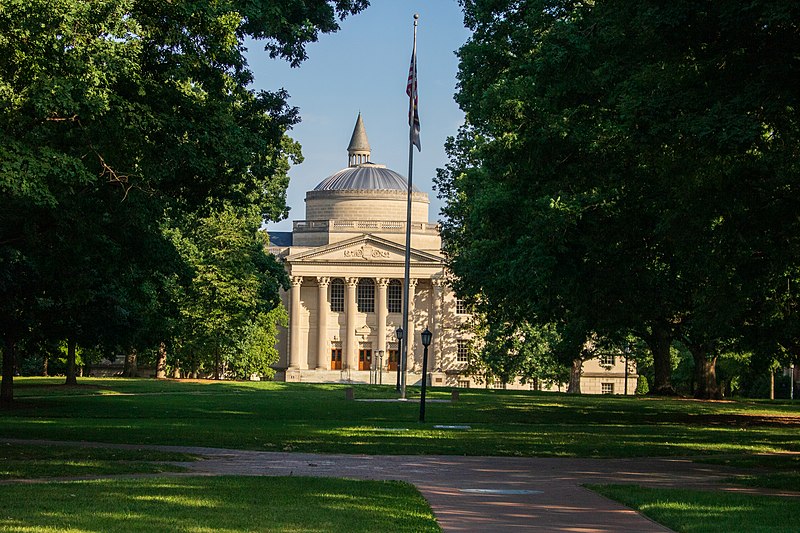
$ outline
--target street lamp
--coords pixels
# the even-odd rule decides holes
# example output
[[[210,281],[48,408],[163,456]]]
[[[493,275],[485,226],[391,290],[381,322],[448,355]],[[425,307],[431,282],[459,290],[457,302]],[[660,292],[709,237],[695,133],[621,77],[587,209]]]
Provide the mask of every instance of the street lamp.
[[[377,376],[377,380],[378,384],[382,385],[382,368],[384,352],[383,350],[378,350],[377,353],[378,362],[377,367],[377,372],[378,372]]]
[[[627,396],[628,394],[629,364],[629,358],[631,350],[630,343],[626,343],[624,350],[625,357],[624,391],[624,395]]]
[[[402,328],[398,327],[395,332],[398,340],[398,348],[396,364],[397,377],[397,381],[396,390],[400,393],[401,386],[400,382],[401,378],[401,372],[400,363],[399,359],[402,352],[403,330]]]
[[[422,372],[421,397],[420,402],[420,409],[419,422],[425,422],[425,410],[426,392],[427,372],[428,348],[432,339],[432,334],[427,327],[421,334],[421,338],[424,348]]]

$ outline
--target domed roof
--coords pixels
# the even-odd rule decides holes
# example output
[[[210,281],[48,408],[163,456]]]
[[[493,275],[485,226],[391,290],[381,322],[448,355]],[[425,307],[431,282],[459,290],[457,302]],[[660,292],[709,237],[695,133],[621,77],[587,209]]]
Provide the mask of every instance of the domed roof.
[[[353,151],[369,153],[371,150],[361,115],[359,111],[356,123],[348,148],[348,152],[353,152]]]
[[[406,178],[394,171],[383,166],[370,163],[346,168],[339,171],[326,178],[315,187],[314,191],[351,190],[384,190],[407,191],[407,182]],[[420,192],[413,184],[411,189],[415,192]]]

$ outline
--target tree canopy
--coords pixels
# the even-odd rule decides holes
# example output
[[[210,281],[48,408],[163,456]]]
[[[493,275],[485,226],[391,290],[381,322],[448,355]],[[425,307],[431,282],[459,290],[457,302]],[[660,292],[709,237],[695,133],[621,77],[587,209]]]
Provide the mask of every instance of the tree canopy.
[[[672,3],[652,1],[463,0],[465,22],[475,33],[460,50],[457,101],[466,114],[466,123],[447,146],[451,161],[436,179],[446,203],[443,235],[449,262],[458,279],[457,290],[485,302],[484,311],[497,323],[555,325],[566,345],[576,347],[594,335],[615,339],[632,333],[647,341],[657,360],[657,390],[669,387],[668,363],[658,380],[659,357],[669,357],[669,342],[679,339],[693,354],[698,371],[698,396],[715,397],[714,364],[718,354],[733,347],[756,350],[767,358],[792,348],[796,322],[799,193],[798,189],[800,37],[800,6],[775,0]]]
[[[14,345],[35,330],[47,330],[52,337],[77,339],[79,343],[136,345],[165,335],[169,306],[163,296],[174,281],[191,279],[191,266],[177,252],[166,230],[233,207],[262,222],[286,216],[285,195],[290,161],[300,161],[300,147],[286,135],[289,128],[299,120],[298,111],[288,105],[285,91],[254,91],[245,53],[248,39],[265,47],[266,54],[298,65],[306,58],[305,45],[324,33],[338,30],[338,21],[367,7],[367,0],[223,1],[208,2],[132,0],[7,0],[0,5],[0,333],[4,340],[3,358],[13,357]],[[265,291],[278,291],[274,268],[264,271]],[[277,294],[262,295],[274,308]],[[3,388],[3,398],[10,398],[10,389]]]

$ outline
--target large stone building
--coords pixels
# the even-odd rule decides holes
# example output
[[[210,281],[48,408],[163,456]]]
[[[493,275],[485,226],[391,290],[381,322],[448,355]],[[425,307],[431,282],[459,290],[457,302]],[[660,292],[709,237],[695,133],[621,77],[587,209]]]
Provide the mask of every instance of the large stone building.
[[[348,149],[348,166],[326,178],[306,194],[306,220],[294,221],[292,232],[270,232],[271,251],[284,261],[292,286],[283,296],[290,318],[288,331],[282,332],[279,342],[278,380],[310,382],[395,382],[398,354],[397,328],[401,327],[407,202],[407,180],[397,172],[371,162],[371,151],[363,122],[359,113]],[[429,200],[427,194],[414,188],[412,193],[409,322],[402,330],[413,332],[409,347],[407,384],[413,385],[421,380],[422,352],[420,333],[427,327],[434,335],[429,349],[428,382],[434,386],[475,386],[480,383],[465,374],[469,334],[464,327],[469,319],[468,310],[446,284],[438,225],[429,222]],[[593,367],[591,361],[586,367],[585,392],[622,392],[625,384],[618,364]],[[634,375],[628,385],[631,393],[635,387]]]

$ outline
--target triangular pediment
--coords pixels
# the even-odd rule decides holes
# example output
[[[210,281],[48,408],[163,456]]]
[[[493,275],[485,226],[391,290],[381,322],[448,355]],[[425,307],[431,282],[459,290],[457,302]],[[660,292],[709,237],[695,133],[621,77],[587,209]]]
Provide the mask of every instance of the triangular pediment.
[[[371,235],[366,234],[331,244],[293,254],[285,258],[289,262],[344,262],[367,263],[403,263],[405,255],[405,249],[402,245]],[[410,262],[415,263],[440,264],[443,260],[438,256],[424,251],[412,249],[410,253]]]

